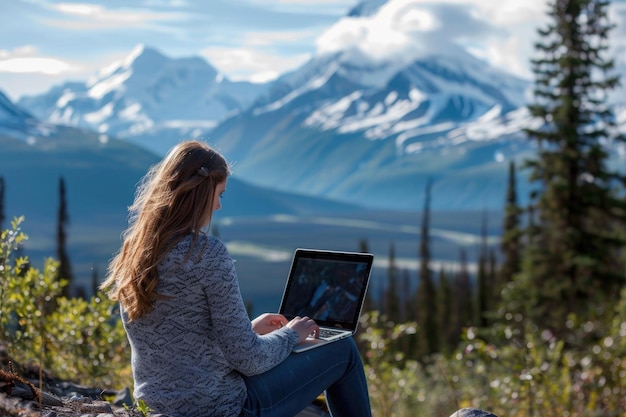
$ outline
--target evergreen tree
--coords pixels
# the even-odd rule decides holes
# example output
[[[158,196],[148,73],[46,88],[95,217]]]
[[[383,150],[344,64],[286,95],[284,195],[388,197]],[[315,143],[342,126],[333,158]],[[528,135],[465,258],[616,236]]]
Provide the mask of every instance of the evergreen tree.
[[[408,269],[403,269],[402,272],[403,277],[402,280],[402,288],[400,300],[401,304],[401,315],[400,319],[402,323],[406,323],[411,322],[411,317],[414,316],[413,312],[414,300],[411,282],[411,277],[412,275]],[[404,337],[400,338],[400,343],[398,347],[399,351],[402,353],[404,358],[414,358],[414,351],[416,338],[415,334],[412,334],[408,337]]]
[[[385,291],[384,304],[384,313],[387,315],[388,319],[395,323],[399,323],[401,319],[401,309],[399,297],[399,281],[398,274],[399,272],[395,260],[395,245],[391,242],[389,252],[389,257],[387,286]]]
[[[91,287],[92,295],[94,295],[98,294],[99,290],[100,283],[99,280],[98,268],[96,264],[94,264],[91,269],[92,274],[91,277]]]
[[[453,315],[452,310],[453,303],[450,283],[444,267],[441,267],[439,274],[439,278],[437,294],[437,323],[439,330],[439,343],[440,351],[444,353],[449,353],[454,349],[456,340],[458,340],[458,334],[451,324]]]
[[[503,260],[498,272],[498,279],[494,291],[496,299],[495,302],[499,301],[499,295],[501,288],[513,279],[514,275],[520,271],[521,265],[521,241],[522,233],[520,219],[522,211],[518,204],[516,181],[516,168],[514,160],[509,162],[508,183],[505,207],[505,212],[503,226],[503,233],[500,245]]]
[[[67,251],[67,234],[66,229],[69,223],[69,218],[67,208],[65,182],[63,177],[60,177],[59,182],[59,198],[60,202],[58,211],[57,224],[57,232],[56,236],[57,242],[57,258],[59,262],[58,278],[67,280],[67,284],[63,290],[63,295],[67,297],[71,296],[73,278],[71,268],[69,257]]]
[[[488,288],[488,292],[491,298],[490,305],[491,306],[489,312],[493,313],[497,306],[500,295],[500,289],[498,286],[499,279],[498,275],[499,271],[498,266],[498,261],[495,248],[491,248],[489,251],[488,268],[488,285],[492,288]]]
[[[402,292],[402,296],[401,319],[403,322],[407,322],[411,320],[412,314],[411,315],[412,308],[410,307],[414,305],[412,294],[411,275],[409,269],[403,269]]]
[[[438,342],[439,338],[436,320],[437,316],[436,307],[436,290],[433,282],[432,273],[430,265],[431,260],[429,230],[430,228],[430,205],[432,181],[429,180],[426,185],[424,208],[421,227],[421,239],[419,251],[419,276],[418,291],[416,297],[417,311],[417,319],[420,329],[420,338],[418,358],[438,351]]]
[[[531,114],[544,122],[540,128],[527,130],[528,137],[539,144],[539,148],[536,159],[528,161],[532,181],[539,185],[531,204],[534,215],[533,224],[528,233],[528,245],[524,253],[523,271],[509,295],[509,305],[516,306],[530,318],[560,333],[567,332],[567,315],[573,312],[590,319],[605,313],[618,297],[619,289],[625,284],[624,267],[619,257],[625,242],[615,231],[622,229],[626,218],[626,204],[615,189],[620,184],[624,184],[625,177],[607,167],[607,147],[625,138],[616,133],[614,119],[607,102],[607,95],[618,83],[618,78],[610,75],[614,62],[604,57],[608,47],[608,33],[612,27],[607,18],[608,0],[556,0],[550,3],[550,22],[545,30],[540,30],[541,40],[536,46],[539,58],[532,61],[536,79],[534,91],[535,100],[529,107]]]
[[[74,287],[73,293],[72,297],[79,299],[88,300],[89,297],[84,286],[85,285],[78,285]]]
[[[473,301],[473,294],[467,258],[467,254],[465,249],[461,247],[460,254],[460,269],[456,277],[453,290],[454,294],[453,296],[454,302],[455,316],[457,328],[455,330],[459,335],[463,328],[472,324]]]
[[[487,218],[486,213],[483,213],[481,232],[481,243],[478,256],[478,267],[476,279],[475,306],[475,316],[473,322],[482,327],[487,327],[487,314],[491,305],[491,297],[490,288],[492,285],[490,281],[489,266],[489,254],[487,238]]]
[[[374,284],[371,280],[367,290],[366,297],[364,301],[363,310],[365,312],[373,311],[378,309],[378,306],[376,302],[376,298]],[[358,251],[362,253],[369,253],[369,247],[368,243],[366,239],[361,239],[358,244]]]

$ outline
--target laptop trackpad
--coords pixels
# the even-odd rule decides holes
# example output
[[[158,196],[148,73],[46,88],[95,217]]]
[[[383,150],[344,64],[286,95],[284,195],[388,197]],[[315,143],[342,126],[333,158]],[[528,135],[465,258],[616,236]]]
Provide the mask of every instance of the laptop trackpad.
[[[309,338],[304,341],[298,344],[294,347],[293,351],[298,353],[301,352],[317,347],[320,345],[326,344],[330,342],[331,341],[314,338]]]

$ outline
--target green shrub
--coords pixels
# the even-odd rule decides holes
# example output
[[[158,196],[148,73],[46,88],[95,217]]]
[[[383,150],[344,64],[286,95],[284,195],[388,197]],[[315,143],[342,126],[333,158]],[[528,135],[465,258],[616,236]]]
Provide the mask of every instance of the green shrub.
[[[50,258],[44,261],[43,272],[29,265],[28,257],[14,257],[14,253],[28,238],[20,229],[23,217],[12,221],[11,229],[3,231],[0,236],[0,334],[11,358],[19,364],[36,364],[54,376],[94,386],[113,387],[126,387],[132,383],[130,368],[130,351],[125,333],[116,311],[116,304],[99,293],[89,300],[60,297],[66,281],[57,277],[58,262]]]
[[[360,326],[362,330],[358,337],[362,353],[369,391],[373,415],[393,417],[447,417],[459,408],[453,388],[445,376],[439,372],[438,363],[441,359],[439,356],[433,357],[433,362],[426,365],[414,360],[406,360],[403,356],[401,346],[409,346],[412,338],[416,338],[419,330],[414,322],[396,324],[388,320],[375,311],[362,314]],[[433,378],[433,371],[440,378]]]
[[[362,349],[374,415],[400,417],[419,416],[448,417],[456,408],[475,407],[489,410],[503,417],[553,416],[580,417],[626,417],[626,289],[610,323],[578,321],[573,315],[569,324],[579,340],[596,340],[592,343],[572,346],[557,338],[550,332],[520,317],[512,319],[513,323],[500,323],[486,329],[467,328],[459,348],[451,355],[436,354],[419,361],[404,361],[392,347],[399,339],[413,337],[412,323],[398,325],[387,321],[376,312],[364,314],[359,341]]]
[[[363,313],[358,341],[363,358],[374,415],[390,417],[447,417],[458,408],[475,407],[487,409],[503,417],[551,416],[580,417],[626,417],[626,289],[609,321],[585,321],[571,315],[568,325],[572,332],[566,342],[520,315],[506,316],[487,329],[468,328],[464,330],[461,344],[451,355],[435,354],[418,361],[406,359],[402,353],[414,342],[419,330],[415,323],[396,324],[375,312]],[[19,229],[22,219],[15,219],[11,229],[0,234],[0,335],[11,357],[19,363],[35,362],[54,375],[92,386],[131,387],[130,350],[115,304],[100,293],[89,300],[59,297],[66,282],[57,278],[58,262],[46,258],[42,272],[30,266],[27,258],[13,255],[27,238]]]

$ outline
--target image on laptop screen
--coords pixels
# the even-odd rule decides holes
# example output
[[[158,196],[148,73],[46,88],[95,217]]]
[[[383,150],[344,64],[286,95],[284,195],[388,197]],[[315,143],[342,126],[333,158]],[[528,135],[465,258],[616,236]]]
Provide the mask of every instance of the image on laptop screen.
[[[370,265],[367,260],[339,256],[335,259],[319,257],[296,256],[283,299],[282,313],[289,318],[297,316],[308,316],[320,324],[326,324],[334,327],[351,328],[355,325],[359,315],[362,299],[365,295],[370,269]]]

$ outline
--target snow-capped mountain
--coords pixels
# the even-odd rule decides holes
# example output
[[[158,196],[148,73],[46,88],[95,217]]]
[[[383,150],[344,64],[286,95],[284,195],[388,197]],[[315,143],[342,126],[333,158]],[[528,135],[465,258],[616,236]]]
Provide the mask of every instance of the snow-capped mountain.
[[[527,149],[524,143],[512,139],[529,120],[522,108],[528,82],[493,68],[461,49],[452,47],[443,52],[421,47],[411,53],[380,58],[356,44],[334,50],[322,50],[300,68],[284,75],[269,85],[244,90],[249,93],[232,108],[223,106],[230,101],[207,100],[222,96],[223,88],[244,85],[217,79],[217,72],[201,59],[170,60],[151,48],[139,47],[125,60],[102,72],[89,83],[71,83],[55,88],[43,96],[21,99],[20,104],[49,121],[90,127],[103,134],[116,135],[162,153],[182,137],[204,137],[219,148],[234,164],[234,175],[262,186],[384,207],[408,209],[422,206],[424,185],[428,178],[435,178],[433,205],[438,208],[501,206],[505,184],[505,159]],[[367,0],[353,8],[346,19],[377,19],[379,14],[389,13],[383,0]],[[181,130],[183,124],[196,130]],[[208,114],[221,116],[209,120]]]
[[[4,125],[11,123],[20,123],[26,120],[33,118],[29,113],[13,104],[7,96],[0,90],[0,121]]]
[[[266,95],[246,111],[223,122],[211,132],[211,138],[235,163],[235,174],[262,185],[362,202],[372,205],[417,208],[421,205],[425,181],[430,177],[436,179],[433,202],[436,207],[485,206],[501,208],[506,184],[506,159],[528,150],[528,145],[515,136],[531,121],[523,107],[528,82],[493,68],[474,57],[459,50],[456,55],[430,53],[404,66],[394,62],[373,62],[365,56],[355,57],[358,51],[350,50],[315,57],[300,69],[277,80]]]
[[[247,110],[223,122],[212,131],[210,137],[235,163],[234,174],[264,186],[319,195],[376,206],[416,210],[422,207],[426,180],[434,179],[432,206],[436,209],[502,209],[506,191],[508,163],[512,160],[520,162],[535,153],[534,144],[523,135],[523,128],[537,125],[525,108],[530,81],[519,78],[476,57],[446,36],[445,29],[430,23],[428,12],[418,2],[369,0],[359,4],[341,21],[318,39],[318,53],[298,70],[284,75],[272,84],[270,90]],[[519,173],[518,194],[523,201],[528,195],[527,173]]]
[[[86,83],[70,82],[54,88],[43,95],[22,98],[18,103],[40,118],[53,123],[88,128],[99,133],[127,139],[157,151],[167,150],[171,144],[169,137],[179,138],[183,136],[195,137],[204,134],[224,118],[246,108],[266,86],[244,82],[232,82],[222,76],[208,63],[200,57],[172,59],[149,47],[138,45],[125,60],[112,64]]]
[[[162,154],[181,138],[200,137],[215,145],[233,164],[234,175],[261,186],[379,207],[412,210],[421,208],[426,181],[434,179],[432,206],[436,209],[502,209],[509,160],[519,161],[534,153],[533,144],[523,136],[523,129],[535,123],[525,109],[530,82],[490,65],[447,37],[446,28],[437,27],[419,1],[400,0],[364,0],[318,39],[318,51],[306,64],[266,85],[229,82],[201,58],[171,59],[150,48],[139,46],[125,61],[115,64],[88,83],[65,83],[41,96],[24,98],[18,103],[43,120],[87,127],[107,135],[116,135]],[[529,194],[523,173],[518,186],[521,200]],[[626,150],[616,150],[617,163],[625,166]],[[623,125],[626,119],[623,105],[617,115]]]
[[[0,90],[0,128],[4,131],[21,131],[34,123],[34,118],[27,112],[14,105],[4,93]]]
[[[0,90],[0,134],[23,140],[27,140],[35,135],[46,136],[54,127],[46,123],[42,123],[27,111],[16,105]]]

